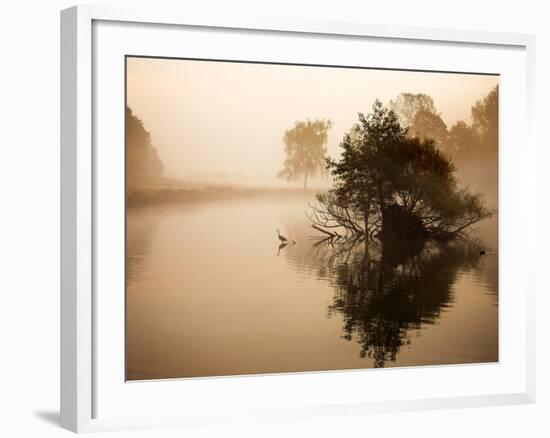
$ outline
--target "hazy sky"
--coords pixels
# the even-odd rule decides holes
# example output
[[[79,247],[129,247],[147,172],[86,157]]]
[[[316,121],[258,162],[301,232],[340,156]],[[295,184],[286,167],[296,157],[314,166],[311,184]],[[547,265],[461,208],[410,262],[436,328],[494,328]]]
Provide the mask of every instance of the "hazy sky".
[[[433,97],[437,108],[448,127],[461,119],[470,122],[470,107],[498,84],[498,77],[492,76],[314,67],[140,58],[127,58],[127,102],[134,112],[144,123],[165,166],[165,176],[183,179],[251,184],[281,184],[274,175],[281,169],[284,158],[283,133],[298,120],[328,118],[335,122],[328,141],[328,153],[335,158],[339,153],[339,142],[356,121],[358,112],[368,113],[376,97],[386,104],[401,92],[426,93]]]

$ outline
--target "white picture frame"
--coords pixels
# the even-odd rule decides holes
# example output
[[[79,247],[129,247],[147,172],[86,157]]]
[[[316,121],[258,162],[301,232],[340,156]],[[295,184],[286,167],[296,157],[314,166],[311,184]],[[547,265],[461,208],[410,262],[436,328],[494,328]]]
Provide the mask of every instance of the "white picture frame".
[[[186,385],[195,385],[197,391],[225,391],[220,397],[220,403],[210,411],[204,405],[191,412],[184,404],[168,408],[182,382],[163,382],[157,392],[155,381],[143,389],[143,398],[170,392],[167,403],[156,408],[144,406],[141,415],[105,408],[109,415],[97,415],[103,410],[101,396],[119,375],[104,370],[110,366],[106,354],[98,354],[105,342],[98,324],[105,300],[97,302],[98,287],[113,280],[105,270],[98,269],[102,262],[97,237],[98,209],[103,191],[97,186],[98,174],[112,171],[104,166],[106,160],[95,153],[95,142],[109,133],[109,128],[96,129],[102,100],[96,91],[104,71],[93,62],[101,59],[106,44],[98,24],[107,23],[106,32],[115,57],[126,51],[117,26],[131,24],[135,36],[148,25],[152,33],[181,28],[199,30],[201,34],[237,30],[240,38],[256,38],[264,32],[274,36],[347,38],[351,41],[384,41],[390,44],[407,44],[411,47],[432,45],[444,48],[448,44],[468,50],[482,47],[503,54],[502,62],[510,72],[509,99],[519,107],[513,115],[519,115],[510,138],[522,139],[521,149],[514,150],[500,166],[519,165],[515,189],[501,179],[500,201],[515,197],[531,208],[535,203],[534,81],[535,37],[530,35],[377,25],[361,23],[315,22],[299,19],[247,18],[240,14],[231,17],[195,16],[192,11],[133,10],[90,6],[78,6],[61,11],[61,426],[75,432],[173,425],[204,424],[250,418],[294,418],[303,416],[357,414],[425,409],[531,403],[535,401],[535,313],[533,276],[528,275],[533,268],[535,226],[534,215],[527,216],[524,209],[505,218],[501,236],[508,243],[508,249],[522,259],[513,279],[519,291],[509,315],[504,317],[505,329],[516,311],[519,323],[514,338],[515,352],[521,351],[512,371],[498,378],[513,377],[514,385],[500,387],[498,381],[477,393],[468,390],[418,397],[415,392],[393,392],[389,398],[347,397],[345,388],[353,388],[364,372],[319,373],[253,377],[196,379]],[[336,383],[342,391],[334,392],[334,401],[330,402],[331,393],[314,401],[305,397],[295,403],[283,392],[262,405],[261,394],[278,386],[297,389],[298,394],[315,387],[335,388]],[[447,366],[443,371],[432,368],[416,369],[414,379],[447,378],[466,379],[469,373],[493,373],[497,370],[480,367]],[[120,381],[120,388],[131,388],[131,393],[123,394],[116,389],[109,396],[117,406],[121,401],[118,396],[138,401],[143,387]],[[369,381],[407,378],[397,370],[387,370],[382,374],[368,374]],[[521,241],[512,237],[511,228],[515,220],[528,220]],[[257,411],[235,394],[242,390],[243,394],[259,398]],[[114,315],[109,329],[120,330],[124,314]],[[230,409],[231,393],[236,395],[235,409]],[[425,69],[437,70],[437,59]],[[163,41],[154,39],[151,50]],[[501,346],[509,340],[500,338]],[[124,102],[119,103],[121,116]],[[411,69],[423,69],[412,64]],[[506,368],[506,359],[500,365]]]

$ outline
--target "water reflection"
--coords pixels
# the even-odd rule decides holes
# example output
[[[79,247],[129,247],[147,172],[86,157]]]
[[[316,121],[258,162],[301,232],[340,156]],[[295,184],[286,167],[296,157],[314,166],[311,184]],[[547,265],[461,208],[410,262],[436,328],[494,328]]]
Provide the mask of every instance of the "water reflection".
[[[139,216],[134,212],[130,212],[126,218],[126,281],[127,287],[137,277],[147,271],[151,254],[151,250],[154,234],[157,228],[157,218],[153,215],[143,211]]]
[[[370,245],[367,251],[363,242],[337,243],[310,239],[315,234],[303,212],[308,199],[286,197],[196,204],[152,209],[129,209],[127,216],[127,375],[129,380],[351,369],[378,367],[494,362],[498,360],[498,259],[497,222],[492,220],[478,233],[488,254],[480,256],[477,244],[442,246],[412,242],[391,246]],[[276,227],[291,242],[284,246],[277,238]]]
[[[384,367],[387,361],[394,362],[402,346],[411,343],[411,334],[428,324],[436,324],[442,312],[452,306],[455,283],[458,273],[478,269],[481,258],[478,245],[471,243],[445,245],[427,244],[421,241],[400,242],[392,244],[366,244],[362,242],[349,242],[335,243],[329,239],[312,245],[302,261],[317,271],[318,278],[328,279],[334,290],[334,297],[328,308],[329,316],[340,315],[344,321],[342,337],[347,340],[356,339],[360,346],[359,357],[372,359],[374,367]]]
[[[278,247],[277,256],[279,256],[282,249],[283,249],[289,244],[287,243],[281,243]]]

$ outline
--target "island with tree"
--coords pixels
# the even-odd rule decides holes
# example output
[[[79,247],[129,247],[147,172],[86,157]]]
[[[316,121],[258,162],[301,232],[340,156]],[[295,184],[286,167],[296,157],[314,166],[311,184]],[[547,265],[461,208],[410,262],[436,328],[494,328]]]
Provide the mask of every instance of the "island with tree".
[[[342,154],[339,159],[326,158],[327,167],[334,179],[333,187],[329,191],[316,194],[316,203],[312,204],[309,217],[314,227],[333,237],[348,236],[370,240],[376,237],[391,239],[409,239],[430,238],[446,242],[465,235],[471,226],[490,216],[493,212],[484,205],[481,195],[458,187],[454,166],[451,159],[439,148],[435,140],[426,135],[420,135],[418,130],[403,127],[395,111],[384,106],[380,101],[376,101],[368,115],[359,114],[359,121],[341,141]],[[427,114],[427,110],[420,109],[417,114]],[[415,124],[419,118],[415,116],[412,120]]]

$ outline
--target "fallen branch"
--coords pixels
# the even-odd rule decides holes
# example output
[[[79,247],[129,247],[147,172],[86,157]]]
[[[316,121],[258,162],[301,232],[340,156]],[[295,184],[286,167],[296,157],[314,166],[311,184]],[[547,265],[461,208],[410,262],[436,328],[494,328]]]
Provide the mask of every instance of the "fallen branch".
[[[332,238],[338,237],[338,235],[336,234],[323,229],[320,227],[314,224],[310,225],[315,229],[331,237]]]

